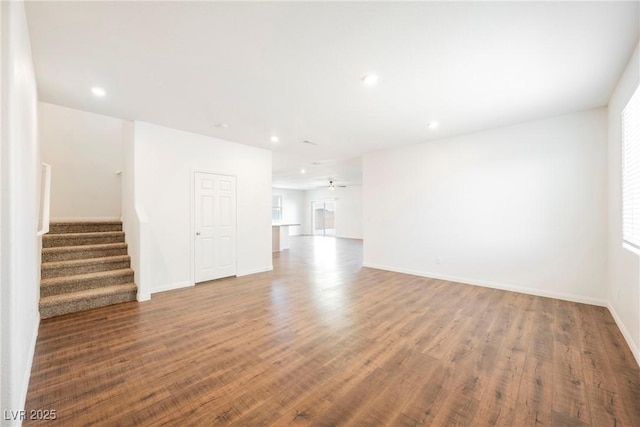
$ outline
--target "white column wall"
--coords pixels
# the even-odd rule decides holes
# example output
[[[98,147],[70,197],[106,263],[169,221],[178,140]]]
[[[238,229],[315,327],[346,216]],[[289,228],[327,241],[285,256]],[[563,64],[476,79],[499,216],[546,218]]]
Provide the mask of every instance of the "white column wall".
[[[0,208],[1,238],[0,294],[2,305],[0,324],[1,343],[0,366],[1,388],[0,395],[1,411],[20,411],[24,408],[40,318],[38,309],[39,293],[41,240],[37,235],[41,163],[37,129],[37,90],[23,1],[1,2],[1,81],[0,85],[1,101],[1,167],[2,200]],[[3,420],[3,425],[20,425],[21,421],[10,416],[8,420]]]

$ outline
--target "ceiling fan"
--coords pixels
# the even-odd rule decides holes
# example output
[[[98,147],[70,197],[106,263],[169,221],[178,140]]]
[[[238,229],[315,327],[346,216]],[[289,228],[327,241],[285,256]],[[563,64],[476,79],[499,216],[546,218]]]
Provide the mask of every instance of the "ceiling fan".
[[[332,191],[333,191],[337,188],[335,187],[342,188],[346,188],[346,185],[338,185],[334,184],[333,180],[330,179],[328,189]]]

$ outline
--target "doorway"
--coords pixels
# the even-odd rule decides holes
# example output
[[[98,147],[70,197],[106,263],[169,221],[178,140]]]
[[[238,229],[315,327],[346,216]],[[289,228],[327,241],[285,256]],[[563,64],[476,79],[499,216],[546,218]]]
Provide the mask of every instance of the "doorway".
[[[336,205],[335,201],[312,201],[312,235],[331,236],[335,236],[335,210]]]
[[[236,275],[236,177],[202,172],[194,172],[194,216],[193,220],[194,228],[194,279],[195,283]]]

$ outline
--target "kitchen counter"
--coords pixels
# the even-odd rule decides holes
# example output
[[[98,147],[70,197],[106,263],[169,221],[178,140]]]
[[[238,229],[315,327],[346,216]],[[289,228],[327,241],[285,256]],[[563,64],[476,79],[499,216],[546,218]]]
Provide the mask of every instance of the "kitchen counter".
[[[289,226],[299,226],[302,224],[285,223],[283,224],[272,224],[272,252],[278,252],[284,250],[289,249]]]

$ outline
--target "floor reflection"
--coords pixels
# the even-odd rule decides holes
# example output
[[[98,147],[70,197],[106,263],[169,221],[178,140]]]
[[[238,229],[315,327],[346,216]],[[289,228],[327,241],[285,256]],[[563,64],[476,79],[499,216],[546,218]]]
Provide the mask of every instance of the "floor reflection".
[[[351,316],[354,298],[353,281],[361,268],[361,252],[362,242],[358,240],[319,236],[291,236],[290,249],[282,252],[274,253],[274,269],[279,279],[272,282],[271,295],[274,325],[284,326],[294,314],[299,315],[301,308],[291,305],[289,301],[295,301],[297,295],[304,291],[308,299],[308,304],[304,304],[305,318],[318,325],[336,332],[344,331],[353,325]],[[284,271],[296,271],[303,275],[282,277]],[[295,330],[295,325],[288,325],[289,331]],[[291,270],[296,266],[305,267],[300,270]]]

